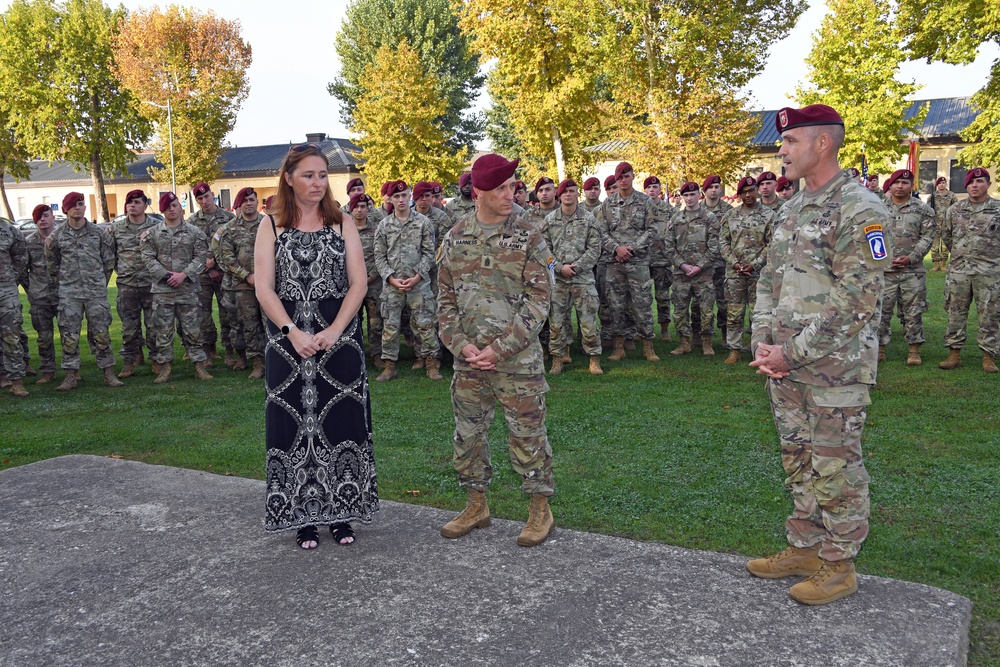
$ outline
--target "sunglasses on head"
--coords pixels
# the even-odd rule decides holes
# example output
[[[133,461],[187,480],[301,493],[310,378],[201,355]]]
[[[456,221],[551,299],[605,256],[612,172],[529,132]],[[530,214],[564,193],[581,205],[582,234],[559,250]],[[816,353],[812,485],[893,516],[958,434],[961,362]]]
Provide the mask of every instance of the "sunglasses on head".
[[[294,145],[290,147],[290,152],[295,153],[301,153],[311,151],[322,153],[322,148],[319,144],[312,142]]]

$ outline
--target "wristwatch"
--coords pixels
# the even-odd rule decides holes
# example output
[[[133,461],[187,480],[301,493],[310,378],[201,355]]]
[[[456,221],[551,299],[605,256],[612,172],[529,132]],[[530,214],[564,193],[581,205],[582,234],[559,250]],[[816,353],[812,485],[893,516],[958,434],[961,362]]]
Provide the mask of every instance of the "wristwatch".
[[[281,333],[287,337],[292,329],[296,328],[296,326],[293,322],[289,322],[289,323],[281,327]]]

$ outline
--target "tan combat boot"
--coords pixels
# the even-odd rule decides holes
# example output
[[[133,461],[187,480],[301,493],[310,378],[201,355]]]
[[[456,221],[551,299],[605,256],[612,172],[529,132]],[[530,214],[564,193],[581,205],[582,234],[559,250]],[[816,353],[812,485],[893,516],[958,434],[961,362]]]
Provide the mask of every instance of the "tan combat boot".
[[[43,372],[35,383],[37,385],[46,384],[54,379],[55,374],[50,372]]]
[[[425,358],[417,356],[411,368],[413,370],[419,370],[425,368]]]
[[[692,351],[691,338],[690,336],[683,336],[683,335],[679,337],[680,343],[678,347],[671,351],[671,355],[679,355],[689,353]]]
[[[572,364],[572,359],[569,352],[568,348],[562,352],[561,361],[565,364]]]
[[[380,355],[373,355],[372,359],[372,363],[373,367],[379,370],[383,369],[385,365],[383,360],[382,360]]]
[[[215,378],[207,372],[208,364],[211,362],[207,360],[205,361],[197,362],[194,364],[195,372],[195,376],[200,380],[211,380]]]
[[[396,361],[392,360],[384,360],[384,367],[381,373],[377,376],[376,381],[382,382],[391,381],[397,377],[396,365]]]
[[[949,356],[946,360],[939,363],[939,369],[952,370],[962,365],[960,356],[961,352],[961,348],[951,348]]]
[[[994,356],[988,353],[984,353],[982,364],[982,371],[989,373],[995,373],[999,370],[995,362]]]
[[[233,369],[236,363],[237,359],[234,348],[231,346],[225,348],[224,364],[231,369]]]
[[[619,361],[623,360],[625,356],[624,341],[624,336],[615,336],[613,339],[613,349],[608,358],[609,361]]]
[[[172,372],[170,361],[165,363],[159,364],[158,368],[159,370],[157,376],[154,380],[154,384],[164,384],[170,380]],[[154,363],[153,371],[157,371],[157,365]]]
[[[590,357],[589,371],[591,375],[603,375],[603,371],[600,364],[600,355],[594,355]]]
[[[220,356],[214,343],[204,345],[203,348],[208,358],[205,366],[209,368],[213,367],[212,360],[215,359],[219,359],[223,358]]]
[[[727,357],[724,361],[725,364],[732,365],[738,363],[741,359],[741,354],[740,350],[731,349]]]
[[[104,376],[104,385],[111,387],[119,387],[126,386],[115,375],[113,367],[108,367],[103,370]]]
[[[151,360],[151,370],[154,375],[159,375],[162,369],[162,364]]]
[[[135,364],[132,362],[125,362],[121,371],[118,375],[118,378],[126,378],[130,377],[134,375],[134,368]]]
[[[823,605],[840,599],[857,592],[858,588],[854,564],[852,560],[832,561],[821,560],[822,565],[821,569],[806,580],[791,587],[789,594],[795,601],[808,605]]]
[[[25,377],[32,377],[37,374],[30,364],[26,362],[25,365],[25,372],[24,370]]]
[[[465,535],[475,529],[488,527],[491,523],[490,515],[486,497],[484,492],[467,488],[467,504],[463,511],[443,527],[439,533],[444,537],[450,539],[456,539]]]
[[[253,370],[248,377],[251,379],[260,379],[264,377],[265,373],[265,368],[264,359],[259,356],[253,358]]]
[[[811,576],[820,571],[823,563],[819,556],[820,545],[816,545],[808,548],[801,548],[790,546],[782,552],[768,557],[750,560],[746,564],[745,568],[751,574],[757,577],[769,579],[775,579],[790,576]]]
[[[549,373],[551,375],[557,375],[562,373],[563,369],[563,362],[561,356],[557,355],[552,355],[552,360],[551,367]]]
[[[906,365],[911,366],[918,366],[922,365],[922,360],[920,354],[920,344],[910,344],[908,356],[906,361]]]
[[[710,336],[705,338],[703,338],[702,345],[703,355],[708,356],[714,356],[715,353]]]
[[[656,354],[653,347],[653,343],[652,339],[643,339],[642,342],[643,352],[644,358],[648,361],[653,362],[661,360]]]
[[[79,370],[72,369],[67,371],[66,375],[62,383],[57,387],[56,391],[69,391],[77,388],[80,379]]]
[[[536,546],[545,541],[550,534],[554,526],[554,520],[546,496],[539,494],[532,494],[530,503],[528,520],[517,539],[518,546],[531,547]]]
[[[672,340],[671,334],[669,332],[668,328],[665,326],[661,329],[660,340],[666,342],[671,342]]]
[[[232,370],[246,370],[248,367],[248,361],[245,350],[237,350],[237,354],[235,363]]]
[[[425,365],[426,375],[429,379],[437,381],[444,379],[440,372],[441,363],[440,359],[433,357],[427,357],[425,360]]]
[[[880,364],[886,361],[886,346],[879,345],[878,349],[878,353],[877,360]]]
[[[12,380],[11,385],[10,392],[13,396],[18,397],[26,397],[30,394],[24,387],[22,379]]]

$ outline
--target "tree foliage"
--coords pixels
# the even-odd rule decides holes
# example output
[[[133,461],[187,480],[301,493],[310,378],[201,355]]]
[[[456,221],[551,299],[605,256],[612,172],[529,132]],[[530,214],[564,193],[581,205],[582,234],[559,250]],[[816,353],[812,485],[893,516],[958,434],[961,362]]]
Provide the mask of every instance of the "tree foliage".
[[[468,113],[484,82],[484,78],[479,72],[479,56],[470,46],[469,39],[457,29],[457,19],[448,0],[353,0],[347,10],[344,23],[335,40],[336,51],[341,63],[341,75],[328,86],[328,92],[342,103],[342,119],[347,126],[353,125],[359,99],[366,92],[361,82],[364,72],[376,59],[376,54],[384,46],[394,50],[404,39],[417,54],[425,73],[424,78],[405,82],[411,89],[428,88],[447,103],[437,124],[448,132],[448,143],[455,149],[464,147],[470,149],[483,137],[483,121],[479,115]]]
[[[112,39],[125,14],[123,7],[112,11],[99,0],[70,0],[58,5],[51,0],[15,0],[3,15],[4,26],[0,33],[0,88],[10,124],[30,152],[50,161],[65,160],[83,168],[89,168],[97,195],[98,217],[108,219],[108,213],[104,185],[104,171],[123,171],[134,158],[134,150],[142,146],[150,134],[150,125],[138,112],[137,101],[113,76]]]
[[[427,74],[416,51],[404,39],[397,44],[383,46],[377,52],[374,62],[363,71],[359,81],[362,92],[357,99],[352,130],[360,135],[358,142],[363,149],[359,157],[366,161],[364,169],[370,183],[381,183],[388,180],[403,178],[410,182],[424,180],[448,183],[455,181],[465,166],[470,151],[464,146],[456,150],[449,143],[449,130],[441,125],[447,110],[447,100],[428,87],[413,86],[411,82],[423,80]]]
[[[895,78],[901,62],[905,59],[898,28],[890,21],[890,6],[887,0],[874,0],[859,3],[852,0],[827,0],[830,11],[823,20],[807,60],[811,87],[797,89],[797,100],[803,104],[823,103],[833,107],[839,111],[845,122],[846,138],[840,157],[845,166],[859,166],[863,145],[870,167],[877,172],[886,172],[908,151],[901,142],[907,132],[918,130],[926,114],[926,108],[907,121],[904,116],[911,103],[906,98],[920,88],[912,82],[902,83]]]
[[[0,103],[0,194],[7,217],[12,220],[16,217],[9,203],[4,183],[4,176],[11,175],[17,182],[30,177],[30,168],[29,164],[30,156],[13,127],[7,110]]]
[[[955,64],[970,64],[983,44],[1000,44],[1000,13],[995,2],[981,2],[977,0],[900,0],[897,19],[910,57]],[[975,121],[960,134],[964,140],[973,144],[959,152],[959,159],[968,166],[983,164],[991,165],[1000,164],[1000,59],[994,61],[988,81],[972,98],[972,103],[982,111]]]
[[[121,29],[113,41],[117,75],[124,85],[143,101],[142,111],[158,127],[157,158],[163,164],[170,164],[166,104],[171,104],[176,172],[178,182],[193,184],[217,179],[222,173],[221,154],[226,147],[225,138],[235,125],[238,112],[249,91],[247,72],[252,60],[252,48],[242,39],[240,22],[220,18],[213,13],[172,5],[163,10],[156,8],[139,11],[122,20]],[[150,174],[159,181],[169,182],[171,175],[168,169],[155,169]]]

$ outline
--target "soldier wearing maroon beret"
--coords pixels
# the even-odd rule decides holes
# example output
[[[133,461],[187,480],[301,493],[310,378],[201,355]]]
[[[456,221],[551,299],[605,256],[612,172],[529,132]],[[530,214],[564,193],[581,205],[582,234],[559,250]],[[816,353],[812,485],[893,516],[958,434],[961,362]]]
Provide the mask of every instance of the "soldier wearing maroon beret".
[[[459,189],[460,195],[450,200],[444,209],[455,222],[475,211],[476,205],[473,199],[473,188],[471,172],[464,172],[459,179]]]
[[[378,221],[373,220],[371,210],[376,207],[371,205],[370,197],[362,191],[354,193],[347,205],[350,218],[356,226],[360,239],[366,268],[367,282],[367,289],[359,316],[366,318],[367,354],[371,357],[373,366],[378,369],[383,369],[382,352],[383,320],[381,315],[380,306],[383,282],[375,264],[375,237]]]
[[[702,205],[709,212],[713,214],[720,223],[726,213],[735,207],[723,198],[722,178],[718,175],[710,175],[702,181],[701,188],[704,198]],[[721,330],[724,341],[728,332],[726,328],[727,317],[725,265],[720,255],[712,269],[713,283],[716,294],[717,317],[714,324]],[[692,306],[692,322],[700,322],[700,301],[695,301]],[[706,343],[703,339],[703,332],[695,330],[692,342],[694,346],[702,345],[704,347]],[[707,343],[711,344],[711,338]]]
[[[759,199],[759,203],[775,212],[779,210],[782,205],[784,200],[779,197],[776,192],[778,178],[773,172],[765,171],[760,174],[756,180]]]
[[[201,330],[201,337],[208,360],[204,367],[211,368],[213,359],[220,358],[216,345],[217,336],[221,341],[223,347],[232,355],[234,347],[231,337],[236,313],[224,297],[223,284],[224,275],[217,265],[214,253],[210,247],[204,271],[200,274],[201,288],[199,295],[203,319]],[[209,240],[213,239],[219,228],[233,220],[235,215],[217,204],[214,193],[207,183],[201,182],[192,190],[200,209],[187,218],[187,222],[199,228]],[[213,315],[214,311],[213,300],[218,303],[219,325],[217,330]]]
[[[439,182],[433,181],[431,183],[432,187],[433,201],[433,205],[440,210],[444,212],[443,193],[443,187]]]
[[[426,181],[420,181],[414,185],[413,192],[414,209],[429,220],[434,234],[434,245],[435,251],[444,237],[454,224],[453,220],[442,210],[433,206],[434,196],[434,184]],[[435,264],[431,271],[431,288],[433,293],[437,295],[437,272]]]
[[[788,180],[785,176],[780,176],[777,181],[776,186],[776,191],[778,196],[783,202],[789,200],[794,195],[795,191],[793,183]]]
[[[611,333],[611,307],[608,299],[609,293],[606,280],[608,265],[614,261],[613,253],[602,246],[602,252],[596,270],[596,276],[597,288],[600,301],[599,312],[602,335],[602,349],[607,350],[612,348]],[[606,177],[603,182],[606,199],[616,192],[618,188],[614,174]],[[626,341],[633,341],[636,335],[634,322],[626,309]],[[602,223],[603,202],[598,202],[597,206],[591,212],[597,220],[600,228]],[[634,349],[634,342],[630,348]]]
[[[596,210],[600,205],[601,181],[595,177],[585,179],[582,190],[584,196],[584,200],[581,204],[585,210],[593,215],[597,216]]]
[[[943,176],[936,179],[933,193],[929,196],[928,203],[935,212],[936,222],[935,236],[931,249],[931,257],[933,265],[932,271],[944,271],[948,262],[949,250],[943,245],[942,234],[947,210],[957,202],[957,197],[949,189],[947,179]]]
[[[536,181],[533,192],[538,200],[538,205],[528,207],[525,211],[524,216],[526,220],[533,224],[540,226],[545,218],[547,216],[558,208],[557,198],[555,193],[556,189],[553,179],[546,176],[542,176]],[[548,350],[547,328],[542,336],[544,344]]]
[[[666,227],[675,209],[663,196],[662,184],[659,178],[651,175],[646,178],[643,183],[644,192],[657,204],[661,211],[660,219],[655,230],[655,235],[650,248],[650,272],[653,283],[657,317],[660,328],[660,340],[667,342],[672,340],[669,332],[671,304],[670,293],[673,277],[673,271],[666,253],[665,243]]]

